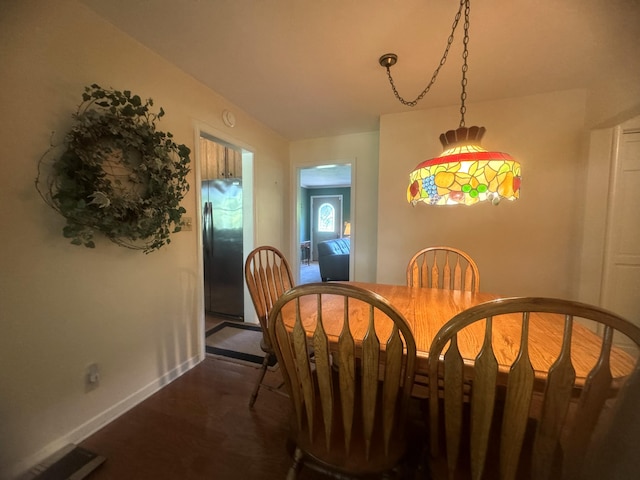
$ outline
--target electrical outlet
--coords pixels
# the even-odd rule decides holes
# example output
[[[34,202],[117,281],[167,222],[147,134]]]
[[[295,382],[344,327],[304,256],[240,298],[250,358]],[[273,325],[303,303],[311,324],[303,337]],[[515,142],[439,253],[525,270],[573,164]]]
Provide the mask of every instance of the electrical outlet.
[[[99,387],[100,378],[100,374],[99,367],[97,363],[93,363],[88,366],[86,370],[85,383],[88,390],[89,390]]]

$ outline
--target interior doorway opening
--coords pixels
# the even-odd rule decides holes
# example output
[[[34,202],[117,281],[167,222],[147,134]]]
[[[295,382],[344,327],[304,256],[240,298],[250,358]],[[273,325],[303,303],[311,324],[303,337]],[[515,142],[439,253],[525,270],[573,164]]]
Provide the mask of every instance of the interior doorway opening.
[[[299,246],[295,261],[296,282],[301,283],[321,282],[321,278],[317,258],[317,245],[318,241],[347,236],[352,237],[355,233],[355,227],[352,220],[353,205],[352,162],[334,162],[301,167],[296,170],[296,211],[294,227],[296,233],[295,242]],[[353,255],[354,251],[352,242],[350,257],[350,279],[353,275]],[[349,226],[348,232],[344,227],[346,222]],[[319,221],[324,223],[319,226]]]
[[[198,205],[198,225],[199,233],[198,252],[199,262],[202,267],[200,275],[202,314],[205,319],[212,317],[219,319],[254,322],[253,306],[244,281],[244,260],[253,247],[254,239],[253,216],[253,152],[235,143],[211,134],[199,131],[198,140],[196,178]]]

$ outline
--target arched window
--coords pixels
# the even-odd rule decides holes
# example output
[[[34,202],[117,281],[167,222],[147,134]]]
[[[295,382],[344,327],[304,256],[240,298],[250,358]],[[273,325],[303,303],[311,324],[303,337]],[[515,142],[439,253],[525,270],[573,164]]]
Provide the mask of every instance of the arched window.
[[[318,212],[318,231],[321,232],[331,233],[335,232],[335,210],[334,206],[329,203],[324,203],[319,206]]]

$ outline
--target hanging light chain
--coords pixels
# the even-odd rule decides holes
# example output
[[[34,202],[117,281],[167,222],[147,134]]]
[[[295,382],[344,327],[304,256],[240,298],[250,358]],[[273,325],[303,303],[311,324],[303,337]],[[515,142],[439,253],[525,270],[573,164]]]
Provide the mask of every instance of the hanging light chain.
[[[466,45],[468,42],[468,22],[469,0],[460,0],[460,5],[453,22],[451,33],[448,38],[446,47],[438,66],[434,72],[430,81],[426,88],[412,101],[407,101],[399,94],[392,77],[390,70],[391,65],[387,64],[386,69],[389,81],[395,96],[401,103],[407,106],[414,107],[429,91],[435,82],[441,68],[446,62],[449,51],[454,39],[454,34],[462,14],[463,7],[465,7],[465,53],[466,51]],[[466,56],[465,58],[465,66],[466,64]]]
[[[470,0],[463,0],[465,4],[465,18],[464,27],[463,50],[462,59],[463,57],[462,74],[461,85],[462,89],[460,99],[461,97],[461,103],[460,112],[461,116],[460,127],[465,127],[465,118],[464,118],[466,111],[465,101],[467,96],[466,90],[467,82],[466,74],[468,70],[468,65],[467,61],[468,57],[469,29]]]

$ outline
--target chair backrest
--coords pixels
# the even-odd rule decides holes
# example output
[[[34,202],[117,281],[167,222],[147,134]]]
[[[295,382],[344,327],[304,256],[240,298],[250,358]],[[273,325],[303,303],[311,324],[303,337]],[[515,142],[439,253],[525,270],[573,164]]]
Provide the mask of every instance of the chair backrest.
[[[408,286],[413,286],[478,292],[480,276],[478,267],[472,258],[465,252],[455,248],[444,246],[433,246],[419,251],[412,257],[407,266],[406,273]]]
[[[279,298],[270,315],[268,331],[289,391],[295,417],[293,436],[297,447],[333,470],[349,473],[370,473],[383,471],[397,463],[406,449],[405,432],[406,415],[415,373],[416,347],[413,335],[405,319],[388,301],[376,293],[350,284],[330,283],[315,283],[295,287]]]
[[[293,274],[286,258],[277,248],[270,246],[259,246],[249,253],[245,263],[245,280],[257,315],[263,331],[264,340],[268,346],[270,343],[267,332],[267,322],[269,314],[276,300],[286,291],[294,286]]]
[[[640,477],[640,458],[638,458],[638,438],[640,438],[640,416],[637,409],[640,404],[640,369],[636,369],[632,376],[625,385],[625,391],[621,393],[620,403],[611,420],[611,426],[606,433],[599,438],[599,447],[583,476],[580,480],[592,480],[613,479],[623,480]]]
[[[544,298],[511,298],[495,300],[475,306],[455,316],[440,329],[430,348],[429,384],[436,385],[439,378],[443,385],[442,395],[430,395],[430,442],[434,462],[439,457],[440,441],[446,445],[446,468],[450,476],[463,465],[472,472],[469,478],[481,478],[483,471],[498,468],[500,473],[491,472],[488,477],[505,479],[524,478],[583,478],[579,471],[590,457],[597,439],[607,427],[607,419],[621,392],[620,386],[628,377],[613,378],[611,371],[614,332],[625,335],[640,347],[640,328],[613,313],[595,306],[564,300]],[[536,346],[529,333],[543,317],[558,323],[558,356],[545,360],[551,365],[546,372],[533,369],[531,359],[535,358]],[[577,383],[575,367],[578,361],[571,353],[578,349],[577,338],[585,338],[575,330],[587,319],[603,328],[602,338],[594,343],[593,363],[583,369],[590,372]],[[514,361],[510,366],[498,365],[492,342],[492,326],[512,321],[520,334],[519,344],[512,345]],[[479,351],[475,359],[462,358],[457,337],[469,339],[471,334],[475,340]],[[622,354],[627,361],[629,374],[638,369],[637,358]],[[470,393],[470,405],[465,400],[465,390]],[[468,413],[470,420],[466,425],[463,419]],[[440,356],[448,343],[446,355]],[[469,361],[474,364],[470,374]],[[444,409],[444,420],[439,410]]]

